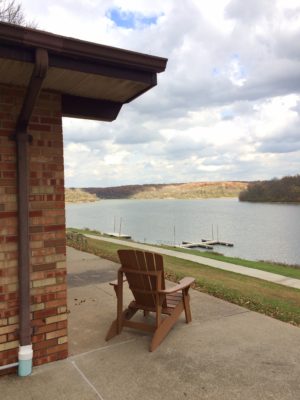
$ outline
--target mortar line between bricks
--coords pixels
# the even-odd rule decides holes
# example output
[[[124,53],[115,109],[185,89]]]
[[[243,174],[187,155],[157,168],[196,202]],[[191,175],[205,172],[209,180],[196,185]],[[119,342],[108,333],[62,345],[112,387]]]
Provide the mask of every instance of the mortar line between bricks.
[[[98,397],[100,400],[104,400],[104,399],[93,384],[90,381],[77,365],[75,362],[76,361],[71,361],[71,363],[81,376],[86,383],[88,384]]]
[[[82,356],[84,356],[96,352],[113,348],[135,341],[137,340],[134,338],[125,341],[110,345],[106,346],[102,346],[102,347],[90,350],[86,352],[77,354],[69,357],[67,361],[71,361]]]

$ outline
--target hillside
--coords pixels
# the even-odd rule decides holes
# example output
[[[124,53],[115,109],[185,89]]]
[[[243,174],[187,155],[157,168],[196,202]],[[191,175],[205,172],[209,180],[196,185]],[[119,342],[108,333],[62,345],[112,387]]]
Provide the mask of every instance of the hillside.
[[[99,198],[104,199],[197,199],[208,198],[231,197],[238,197],[240,192],[246,189],[249,183],[244,182],[235,182],[229,181],[227,182],[201,182],[185,183],[163,184],[128,185],[124,186],[101,188],[84,188],[85,191],[95,195]]]
[[[66,188],[65,191],[65,199],[66,203],[72,203],[89,202],[93,202],[98,200],[97,196],[80,189],[74,189]]]
[[[240,201],[259,202],[287,202],[300,203],[300,174],[295,176],[287,176],[280,179],[272,179],[274,180],[256,182],[249,184],[248,188],[240,193],[239,199]]]

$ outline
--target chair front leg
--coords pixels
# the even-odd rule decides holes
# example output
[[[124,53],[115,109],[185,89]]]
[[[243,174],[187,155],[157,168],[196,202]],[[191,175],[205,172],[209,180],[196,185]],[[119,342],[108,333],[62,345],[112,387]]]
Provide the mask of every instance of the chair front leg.
[[[106,335],[105,340],[108,341],[120,333],[119,331],[118,333],[118,319],[117,319],[113,321]],[[129,320],[134,316],[137,311],[137,309],[134,309],[129,307],[123,311],[122,314],[121,319],[122,317],[122,322],[121,331],[122,329],[124,320]]]

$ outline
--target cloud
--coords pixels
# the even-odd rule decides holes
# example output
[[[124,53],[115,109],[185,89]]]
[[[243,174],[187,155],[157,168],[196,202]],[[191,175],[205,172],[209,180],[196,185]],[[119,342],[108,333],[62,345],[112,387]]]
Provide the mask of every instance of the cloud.
[[[257,151],[264,153],[289,153],[296,152],[300,151],[300,131],[299,127],[300,119],[299,117],[299,121],[295,124],[285,129],[277,135],[267,139],[257,147]]]
[[[129,183],[233,179],[265,179],[299,172],[300,165],[298,131],[300,110],[300,6],[292,0],[211,0],[207,2],[184,0],[180,2],[155,0],[45,0],[41,2],[23,1],[24,11],[39,23],[39,28],[96,42],[165,57],[169,59],[166,71],[158,76],[158,86],[131,103],[123,106],[118,119],[112,123],[105,123],[64,119],[64,131],[66,170],[66,184],[74,186],[107,186]]]
[[[204,141],[198,140],[188,137],[181,136],[177,135],[176,140],[171,139],[163,146],[162,150],[166,158],[170,160],[189,160],[198,158],[202,156],[211,152],[211,146]]]
[[[95,121],[81,120],[70,118],[63,118],[63,133],[64,143],[79,143],[98,142],[102,142],[111,139],[112,135],[112,128],[110,124]]]
[[[299,116],[300,118],[300,100],[299,103],[298,101],[294,107],[291,107],[291,111],[292,111],[296,112]]]
[[[271,2],[268,0],[253,0],[249,1],[239,0],[231,0],[225,9],[225,17],[233,19],[243,24],[249,24],[258,23],[262,18],[266,18],[266,16],[270,16],[273,12],[275,7],[275,2]]]
[[[154,130],[155,131],[141,127],[135,127],[135,129],[131,129],[128,126],[126,129],[117,133],[114,139],[114,143],[121,145],[133,145],[145,143],[157,142],[161,142],[164,140],[162,135],[158,132]]]

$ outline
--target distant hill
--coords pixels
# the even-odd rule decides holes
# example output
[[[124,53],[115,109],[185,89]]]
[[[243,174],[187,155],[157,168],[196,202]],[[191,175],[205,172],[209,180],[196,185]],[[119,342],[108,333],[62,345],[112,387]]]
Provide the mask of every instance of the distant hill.
[[[99,198],[104,199],[197,199],[208,198],[231,197],[238,197],[241,191],[246,189],[248,185],[248,182],[232,181],[227,181],[225,182],[199,182],[185,183],[163,184],[128,185],[124,186],[100,188],[84,188],[83,190],[95,195]]]
[[[300,203],[300,174],[295,176],[287,176],[280,179],[275,179],[267,181],[263,181],[255,182],[249,184],[248,188],[240,193],[239,198],[240,201],[258,202],[289,202]]]
[[[72,203],[89,202],[93,202],[98,200],[97,196],[94,194],[92,194],[80,189],[66,188],[65,191],[65,199],[66,203]]]

